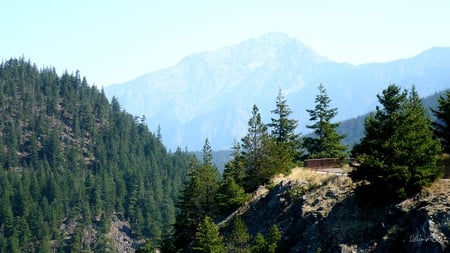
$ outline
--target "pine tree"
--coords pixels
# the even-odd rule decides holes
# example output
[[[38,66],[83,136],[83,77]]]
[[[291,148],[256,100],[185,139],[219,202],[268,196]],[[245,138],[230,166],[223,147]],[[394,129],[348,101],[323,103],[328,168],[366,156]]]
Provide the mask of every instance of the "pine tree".
[[[314,109],[310,109],[306,110],[310,116],[309,120],[316,122],[311,125],[307,125],[307,128],[314,130],[314,137],[305,137],[303,141],[303,147],[308,150],[310,158],[338,158],[343,159],[346,155],[345,151],[347,146],[342,145],[341,142],[344,136],[338,134],[336,129],[339,125],[339,123],[331,123],[331,120],[337,115],[337,108],[328,108],[331,101],[322,83],[318,88],[319,92],[315,100],[316,105]]]
[[[252,111],[252,115],[248,123],[249,126],[247,135],[242,138],[242,157],[247,176],[247,177],[244,183],[244,188],[249,192],[253,191],[255,187],[266,182],[272,175],[267,171],[271,168],[268,166],[270,155],[268,155],[270,139],[266,125],[262,122],[258,107],[254,104]]]
[[[219,172],[217,168],[213,165],[212,160],[212,150],[210,145],[208,139],[206,139],[204,144],[203,151],[203,163],[198,172],[196,177],[197,183],[197,189],[199,192],[199,197],[198,201],[205,214],[212,217],[216,211],[216,204],[215,200],[216,195],[219,185]]]
[[[206,216],[200,224],[196,233],[195,232],[196,246],[192,249],[196,252],[213,253],[226,253],[225,247],[223,241],[223,237],[220,235],[218,226],[216,225],[210,217]]]
[[[224,181],[225,180],[229,180],[227,179],[232,178],[234,180],[236,184],[242,186],[244,185],[244,181],[247,175],[245,170],[244,159],[241,148],[241,144],[239,142],[235,141],[232,148],[232,159],[228,162],[225,164],[225,168],[223,174]]]
[[[189,174],[190,179],[186,184],[181,194],[178,205],[180,210],[174,225],[174,243],[177,249],[185,249],[192,240],[194,239],[196,226],[201,223],[206,216],[213,217],[217,211],[216,208],[216,195],[219,185],[219,173],[216,167],[212,166],[212,155],[208,140],[206,140],[203,149],[203,163],[199,164],[193,157]]]
[[[236,183],[232,177],[226,177],[221,182],[218,190],[216,195],[218,210],[218,214],[224,215],[228,215],[239,207],[243,204],[249,199],[249,195],[245,192],[244,188]]]
[[[267,251],[265,252],[271,253],[275,253],[278,246],[278,242],[280,241],[281,237],[281,232],[278,227],[277,225],[273,225],[270,229],[266,239],[267,249]]]
[[[258,233],[255,237],[251,247],[251,252],[258,253],[266,253],[267,251],[267,245],[266,241],[264,237],[261,233]]]
[[[212,159],[213,159],[212,154],[212,150],[210,145],[209,142],[208,138],[206,138],[205,141],[202,152],[203,156],[203,165],[206,166],[213,166]]]
[[[271,137],[275,140],[274,159],[277,172],[287,172],[294,166],[296,161],[299,160],[301,143],[300,139],[300,135],[295,132],[298,125],[298,121],[290,118],[292,112],[287,103],[287,101],[284,97],[280,87],[276,102],[276,108],[271,111],[275,116],[268,125],[271,129]]]
[[[433,123],[434,129],[436,134],[441,140],[442,145],[444,153],[450,153],[450,89],[445,94],[439,97],[438,102],[438,106],[437,110],[432,110],[437,119]]]
[[[252,248],[252,252],[259,253],[274,253],[277,251],[279,240],[280,242],[281,236],[281,232],[278,227],[277,225],[273,225],[269,230],[265,238],[261,233],[257,234],[254,239],[252,245],[251,250]]]
[[[248,253],[251,252],[250,244],[250,240],[251,238],[246,226],[244,222],[241,217],[237,216],[234,220],[233,225],[233,229],[231,233],[228,238],[227,242],[228,248],[228,252],[244,253]]]
[[[382,108],[377,106],[375,113],[367,117],[365,123],[365,135],[359,144],[354,147],[352,152],[357,161],[354,169],[349,176],[355,181],[366,181],[370,184],[361,184],[356,191],[362,198],[373,203],[378,204],[393,201],[397,201],[417,192],[423,187],[428,185],[439,177],[442,173],[442,169],[436,165],[438,156],[442,152],[438,141],[433,138],[430,121],[427,117],[423,106],[414,87],[408,96],[407,90],[402,92],[398,86],[391,85],[377,96]]]

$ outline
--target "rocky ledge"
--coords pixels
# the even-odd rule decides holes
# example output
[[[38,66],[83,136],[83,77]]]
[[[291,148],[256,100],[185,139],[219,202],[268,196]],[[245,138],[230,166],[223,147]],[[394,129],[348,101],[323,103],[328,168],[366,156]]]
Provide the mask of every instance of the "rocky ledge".
[[[277,184],[266,191],[258,190],[263,193],[254,198],[243,209],[232,215],[240,215],[248,226],[248,230],[252,234],[260,233],[266,234],[270,227],[276,223],[282,233],[282,238],[279,244],[280,252],[428,252],[450,252],[450,180],[440,180],[413,197],[398,204],[381,207],[372,207],[362,206],[354,195],[354,185],[349,177],[343,176],[329,176],[319,184],[306,180],[299,179],[293,180],[289,179],[279,180]],[[224,223],[231,224],[233,217],[229,217]],[[225,225],[224,231],[230,229]]]

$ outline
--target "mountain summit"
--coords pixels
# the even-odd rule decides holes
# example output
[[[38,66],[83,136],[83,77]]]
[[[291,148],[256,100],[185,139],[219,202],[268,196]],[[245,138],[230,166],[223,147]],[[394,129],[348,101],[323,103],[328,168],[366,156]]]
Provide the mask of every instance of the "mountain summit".
[[[339,108],[338,121],[366,113],[374,108],[377,94],[391,82],[407,88],[414,84],[421,95],[425,96],[447,88],[450,81],[450,48],[433,48],[415,57],[386,63],[365,64],[356,66],[350,64],[333,62],[322,56],[296,39],[282,33],[271,33],[259,38],[247,40],[239,44],[214,51],[194,54],[185,58],[176,66],[149,73],[126,83],[112,85],[105,88],[106,95],[111,98],[115,96],[127,111],[139,116],[146,115],[150,129],[156,129],[160,125],[164,143],[171,149],[178,147],[200,150],[204,139],[208,137],[214,149],[229,149],[234,139],[239,139],[246,133],[248,121],[253,103],[258,106],[266,123],[270,116],[270,111],[274,109],[277,92],[280,87],[301,126],[309,124],[305,110],[313,107],[317,86],[323,82],[333,102],[331,105]],[[302,127],[299,131],[305,131]]]

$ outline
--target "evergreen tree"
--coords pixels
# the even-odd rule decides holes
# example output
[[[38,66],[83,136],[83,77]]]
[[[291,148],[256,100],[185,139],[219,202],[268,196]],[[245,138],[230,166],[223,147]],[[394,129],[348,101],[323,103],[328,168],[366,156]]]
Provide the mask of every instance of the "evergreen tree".
[[[290,118],[292,112],[287,103],[287,101],[284,97],[280,87],[276,102],[276,108],[271,111],[275,116],[268,125],[271,129],[271,137],[275,140],[274,159],[277,172],[288,172],[294,165],[301,155],[300,151],[301,143],[299,134],[295,133],[298,125],[298,121]]]
[[[267,249],[267,251],[265,252],[271,253],[275,253],[278,246],[278,242],[280,241],[281,237],[281,233],[277,225],[273,225],[270,229],[266,239]]]
[[[203,148],[203,165],[206,166],[213,166],[212,159],[213,159],[212,154],[212,150],[210,145],[209,142],[208,138],[206,138],[205,141]]]
[[[244,222],[240,216],[237,216],[234,220],[233,224],[233,228],[231,233],[228,238],[227,243],[228,252],[243,253],[249,253],[251,252],[250,243],[250,239],[251,239],[250,235],[247,230],[247,228]]]
[[[43,238],[43,239],[40,243],[38,250],[39,253],[50,253],[52,252],[50,242],[51,241],[50,238],[46,237],[48,238]]]
[[[203,151],[203,163],[200,167],[195,180],[197,181],[197,190],[199,191],[198,200],[201,208],[205,214],[211,217],[215,214],[216,210],[216,195],[219,185],[219,172],[217,168],[213,165],[212,160],[212,150],[209,143],[208,139],[206,139],[204,144]]]
[[[200,224],[196,233],[195,232],[196,246],[192,249],[196,252],[213,253],[225,253],[226,251],[223,241],[223,237],[220,235],[218,226],[216,225],[210,217],[206,216]]]
[[[212,166],[212,160],[211,149],[208,141],[206,139],[203,150],[203,163],[199,164],[193,156],[193,158],[189,174],[190,179],[186,184],[181,194],[178,204],[180,210],[174,225],[174,243],[176,248],[181,249],[186,249],[189,244],[194,238],[197,225],[201,223],[206,216],[213,217],[216,213],[216,195],[219,185],[219,173],[216,167]]]
[[[261,233],[258,233],[255,237],[251,247],[251,252],[256,253],[266,253],[267,251],[267,245],[266,241],[264,237]]]
[[[269,230],[265,238],[261,233],[257,234],[254,239],[252,245],[251,250],[252,248],[252,252],[259,253],[274,253],[277,251],[279,240],[280,242],[281,236],[281,232],[278,227],[277,225],[273,225]]]
[[[229,180],[230,178],[234,180],[235,183],[243,187],[246,176],[247,176],[245,168],[244,159],[241,148],[241,144],[239,142],[235,141],[232,148],[232,159],[228,162],[225,164],[225,168],[223,174],[224,181],[225,180]]]
[[[398,86],[392,84],[377,97],[382,107],[377,107],[375,113],[367,117],[365,123],[365,135],[359,144],[354,147],[352,152],[357,161],[354,169],[349,176],[355,181],[366,181],[370,184],[361,184],[356,191],[363,199],[377,204],[385,202],[401,200],[410,195],[417,192],[423,187],[428,185],[439,177],[442,173],[442,169],[436,165],[441,149],[438,141],[433,138],[430,121],[427,117],[423,106],[414,87],[409,94],[406,90],[402,92]]]
[[[444,153],[450,153],[450,89],[446,93],[439,97],[438,102],[438,106],[437,110],[432,110],[436,118],[436,119],[433,123],[434,128],[436,135],[440,138]]]
[[[343,159],[346,155],[345,151],[347,146],[342,145],[341,142],[344,136],[338,134],[336,129],[339,125],[339,123],[331,123],[331,120],[337,115],[337,108],[328,108],[331,101],[322,83],[318,86],[319,93],[316,97],[315,102],[316,103],[315,108],[306,110],[310,116],[309,120],[316,122],[311,125],[307,125],[307,128],[314,130],[314,137],[305,137],[303,141],[303,147],[308,150],[310,158],[338,158]]]
[[[244,182],[244,188],[251,193],[259,184],[266,183],[271,176],[269,162],[270,155],[269,154],[269,147],[270,139],[266,125],[262,122],[258,107],[254,104],[252,111],[252,115],[248,123],[248,132],[246,136],[242,138],[242,157],[247,176]]]
[[[249,194],[245,193],[244,188],[236,183],[232,177],[225,177],[220,184],[216,196],[217,200],[218,214],[223,215],[228,215],[239,207],[246,202],[249,198]]]

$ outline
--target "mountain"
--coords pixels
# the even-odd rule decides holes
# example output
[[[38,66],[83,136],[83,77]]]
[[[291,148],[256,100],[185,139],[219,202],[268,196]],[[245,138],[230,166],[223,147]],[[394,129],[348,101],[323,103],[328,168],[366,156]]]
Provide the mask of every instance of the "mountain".
[[[184,181],[192,155],[178,150],[174,153],[168,152],[156,135],[149,131],[143,120],[123,111],[116,99],[109,102],[103,91],[91,86],[78,73],[58,76],[54,69],[47,68],[40,70],[34,65],[21,59],[13,59],[0,63],[0,252],[119,252],[113,243],[125,237],[111,238],[119,230],[136,239],[149,238],[160,238],[165,228],[174,222],[176,213],[175,202]],[[122,224],[130,223],[132,228],[124,229]]]
[[[376,95],[391,83],[410,88],[414,84],[422,97],[448,88],[450,83],[450,48],[433,48],[411,58],[385,63],[376,63],[357,65],[334,62],[320,55],[296,39],[281,33],[272,33],[256,39],[250,39],[239,44],[214,51],[194,54],[185,58],[176,66],[146,74],[126,83],[110,85],[104,89],[109,98],[116,97],[126,110],[135,115],[145,115],[150,129],[156,129],[160,124],[163,141],[169,148],[186,147],[192,150],[200,150],[205,137],[209,139],[214,150],[229,149],[234,139],[239,139],[247,132],[247,124],[253,104],[258,106],[265,121],[270,121],[270,111],[275,108],[275,98],[280,87],[283,93],[293,111],[293,117],[299,120],[300,132],[306,133],[304,125],[309,124],[306,109],[313,108],[318,84],[323,83],[332,101],[331,106],[338,107],[339,112],[336,120],[343,120],[367,113],[376,107]]]

